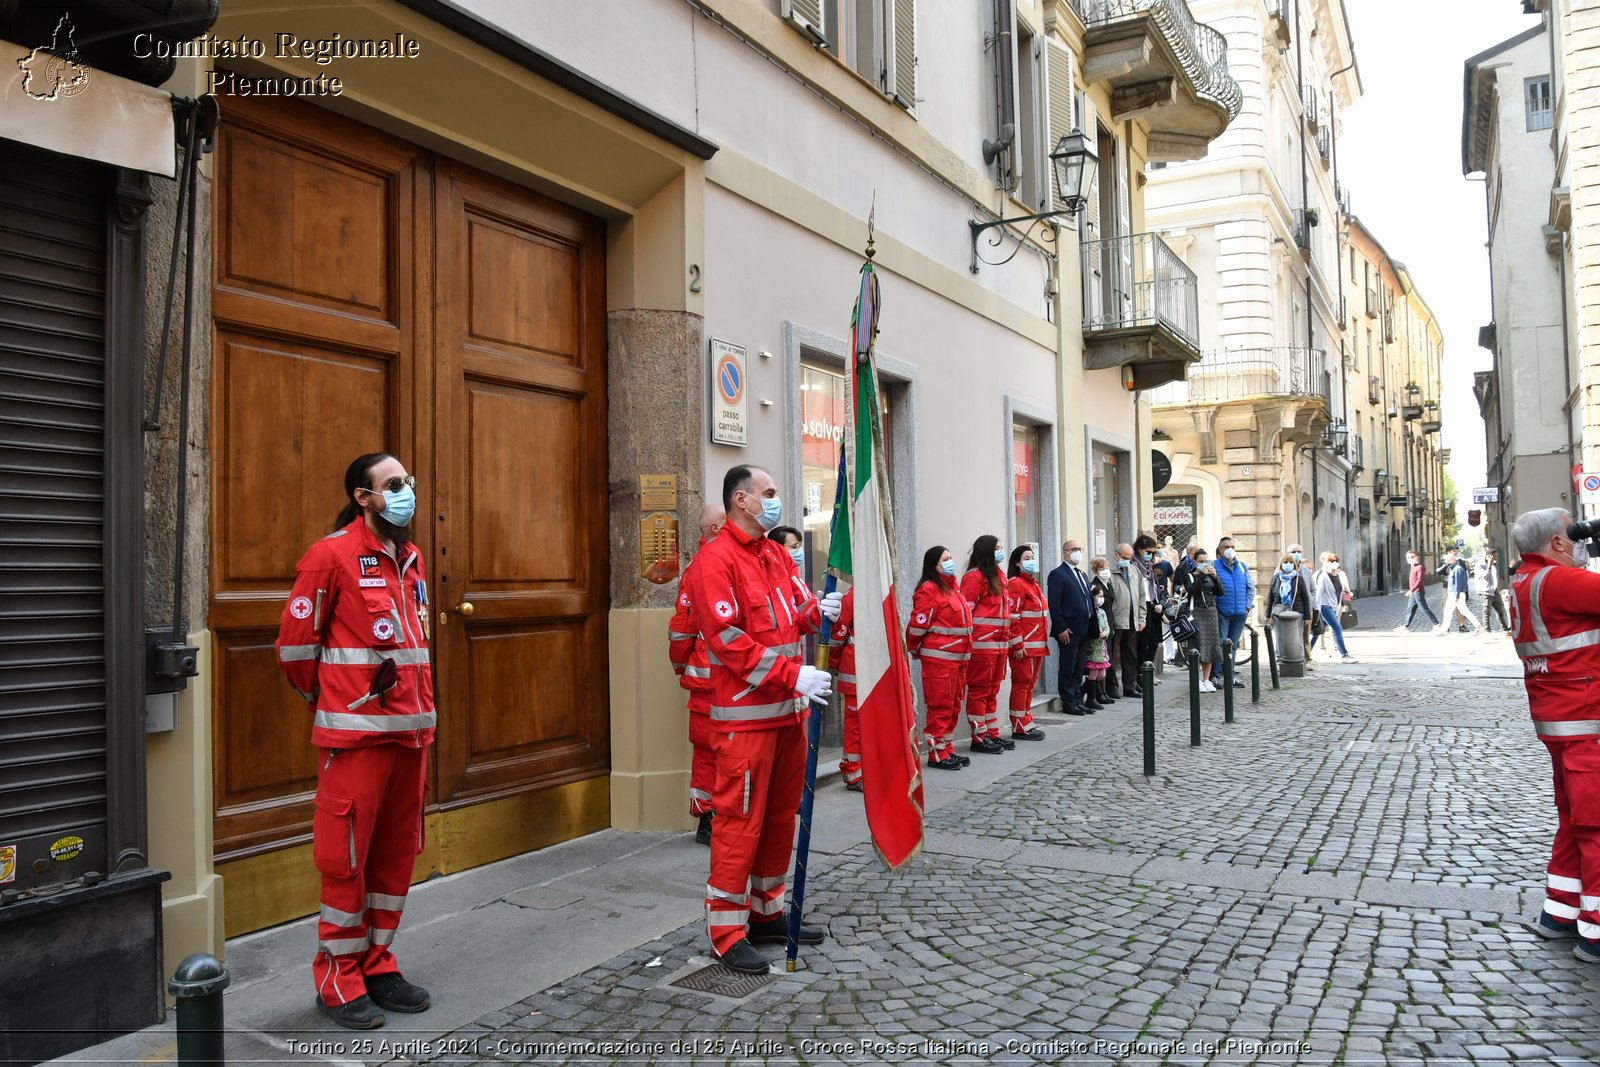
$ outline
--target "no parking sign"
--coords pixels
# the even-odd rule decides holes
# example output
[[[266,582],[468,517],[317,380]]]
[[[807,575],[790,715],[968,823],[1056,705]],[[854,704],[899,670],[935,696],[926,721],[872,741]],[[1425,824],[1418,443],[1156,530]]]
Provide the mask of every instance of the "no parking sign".
[[[1580,500],[1584,503],[1600,503],[1600,474],[1592,473],[1585,473],[1580,476]]]
[[[747,389],[745,349],[717,339],[711,339],[711,421],[713,442],[741,446],[747,446]]]

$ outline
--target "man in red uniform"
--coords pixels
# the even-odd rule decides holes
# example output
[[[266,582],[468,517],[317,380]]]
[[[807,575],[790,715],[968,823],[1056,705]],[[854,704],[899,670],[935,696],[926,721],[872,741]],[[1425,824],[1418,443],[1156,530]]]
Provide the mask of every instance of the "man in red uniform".
[[[345,474],[345,506],[334,532],[316,543],[299,562],[295,582],[281,620],[276,655],[293,688],[315,709],[311,738],[318,751],[318,779],[313,826],[313,860],[321,875],[319,944],[312,968],[317,1007],[343,1027],[368,1030],[384,1024],[383,1010],[420,1013],[431,1005],[427,991],[404,980],[390,948],[405,904],[415,857],[422,851],[426,753],[437,725],[428,646],[428,600],[422,562],[407,530],[415,509],[415,481],[396,458],[382,453],[360,456]]]
[[[831,693],[829,674],[802,662],[804,634],[819,632],[822,613],[837,619],[841,597],[835,592],[819,603],[800,579],[790,554],[764,535],[781,522],[782,504],[769,473],[761,468],[741,465],[727,471],[722,490],[728,524],[700,553],[683,582],[694,624],[708,650],[711,667],[711,723],[716,775],[712,798],[715,822],[705,900],[709,938],[718,958],[743,973],[767,973],[769,964],[752,945],[787,941],[784,899],[806,757],[805,723],[810,701]],[[801,928],[800,943],[817,944],[824,939],[820,929]]]
[[[1540,916],[1525,925],[1546,939],[1578,937],[1575,954],[1581,960],[1600,963],[1600,574],[1587,569],[1588,548],[1566,535],[1572,516],[1563,508],[1550,508],[1521,514],[1510,532],[1523,560],[1512,583],[1512,626],[1516,651],[1524,666],[1525,686],[1535,730],[1551,754],[1558,825],[1547,870],[1546,899]]]
[[[698,819],[696,842],[710,846],[712,831],[711,791],[714,778],[714,761],[710,738],[710,668],[705,646],[694,628],[690,613],[690,598],[687,591],[688,571],[695,565],[692,560],[682,577],[674,615],[669,623],[669,654],[674,671],[679,676],[680,684],[689,694],[689,737],[693,752],[690,777],[689,815]],[[704,548],[720,531],[725,521],[725,513],[720,505],[707,504],[702,507],[699,519],[700,536],[697,551]]]

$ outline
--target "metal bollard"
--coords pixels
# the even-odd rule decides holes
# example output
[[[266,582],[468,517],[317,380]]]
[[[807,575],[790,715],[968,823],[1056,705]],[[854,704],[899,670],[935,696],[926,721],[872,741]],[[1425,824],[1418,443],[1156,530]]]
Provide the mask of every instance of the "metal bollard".
[[[1224,701],[1225,723],[1231,724],[1234,720],[1234,709],[1233,686],[1234,666],[1233,659],[1235,648],[1232,642],[1224,639],[1221,646],[1224,674]]]
[[[1200,747],[1201,740],[1199,654],[1197,649],[1191,647],[1187,652],[1189,683],[1190,721],[1190,743],[1192,747]]]
[[[1275,690],[1280,689],[1280,678],[1273,636],[1272,626],[1268,624],[1265,628],[1265,637],[1269,662],[1271,686]]]
[[[1252,655],[1251,664],[1251,704],[1259,704],[1261,699],[1260,658],[1260,634],[1255,628],[1250,627],[1250,639]]]
[[[232,980],[225,966],[211,954],[195,953],[185,958],[178,966],[168,984],[168,990],[177,1000],[177,1056],[180,1065],[221,1064],[225,1062],[223,992]]]
[[[1155,739],[1154,663],[1146,661],[1141,664],[1139,671],[1140,686],[1143,691],[1142,706],[1144,773],[1146,777],[1153,777],[1156,772]]]

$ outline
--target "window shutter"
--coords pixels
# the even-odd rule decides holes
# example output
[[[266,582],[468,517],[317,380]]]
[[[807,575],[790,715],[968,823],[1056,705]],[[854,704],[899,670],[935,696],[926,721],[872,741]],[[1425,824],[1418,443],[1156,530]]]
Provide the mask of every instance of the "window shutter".
[[[1045,50],[1046,60],[1045,74],[1048,115],[1048,129],[1045,156],[1053,151],[1061,138],[1069,134],[1076,126],[1075,104],[1076,96],[1073,69],[1074,56],[1071,49],[1054,39],[1047,37]],[[1053,208],[1059,210],[1065,207],[1056,186],[1054,172],[1047,159],[1047,175]]]
[[[1086,325],[1099,325],[1105,318],[1105,249],[1088,243],[1100,239],[1099,179],[1098,172],[1086,191],[1086,201],[1079,213],[1080,240],[1083,244],[1082,276],[1084,321]],[[1079,94],[1077,99],[1081,128],[1091,143],[1097,147],[1098,121],[1094,104],[1086,94]]]
[[[797,30],[819,44],[824,43],[822,11],[822,0],[781,0],[780,8],[782,17]]]
[[[1099,174],[1097,170],[1095,181],[1091,182],[1086,197],[1086,204],[1080,215],[1083,221],[1083,232],[1085,240],[1095,240],[1101,238],[1100,224]],[[1079,94],[1081,127],[1092,146],[1098,151],[1098,119],[1097,110],[1092,100],[1085,94]],[[1111,161],[1101,159],[1097,165],[1101,168],[1111,165]]]
[[[884,0],[885,44],[886,63],[885,67],[884,90],[900,107],[914,112],[916,97],[915,0]],[[819,5],[820,0],[812,0]]]

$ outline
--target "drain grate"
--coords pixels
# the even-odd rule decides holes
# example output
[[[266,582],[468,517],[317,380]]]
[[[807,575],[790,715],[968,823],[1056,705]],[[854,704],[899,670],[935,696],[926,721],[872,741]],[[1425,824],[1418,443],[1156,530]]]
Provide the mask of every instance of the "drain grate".
[[[759,975],[745,974],[735,971],[721,963],[713,963],[667,983],[672,987],[734,999],[743,999],[776,980],[777,976],[773,974]]]

